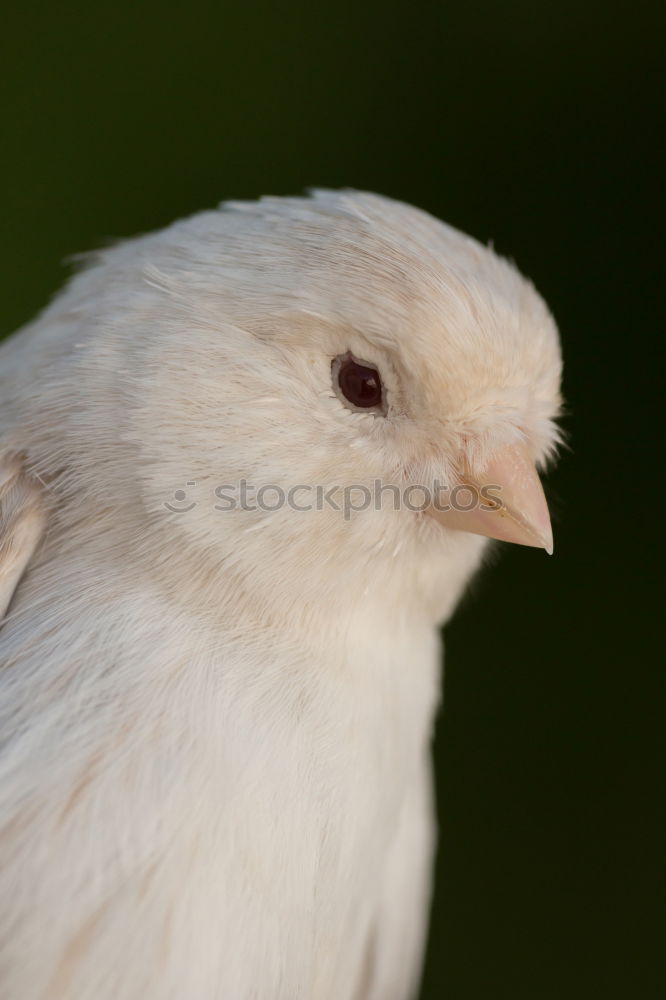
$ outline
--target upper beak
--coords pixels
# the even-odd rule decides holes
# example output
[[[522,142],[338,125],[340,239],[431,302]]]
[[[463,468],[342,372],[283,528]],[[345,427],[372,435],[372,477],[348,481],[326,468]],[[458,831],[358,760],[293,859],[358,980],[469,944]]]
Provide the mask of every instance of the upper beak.
[[[449,528],[525,545],[543,548],[551,555],[553,550],[553,539],[548,508],[539,476],[525,446],[520,444],[504,447],[495,453],[481,476],[473,477],[464,472],[460,482],[472,495],[463,491],[459,501],[452,505],[453,495],[442,497],[427,509],[427,513]]]

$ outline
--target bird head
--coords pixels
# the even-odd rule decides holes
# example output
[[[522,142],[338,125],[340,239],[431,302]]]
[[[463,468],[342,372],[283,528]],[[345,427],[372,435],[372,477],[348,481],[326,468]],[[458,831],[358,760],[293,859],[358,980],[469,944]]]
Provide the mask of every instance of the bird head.
[[[412,207],[367,193],[323,191],[306,198],[269,198],[253,203],[230,203],[100,253],[41,318],[42,325],[66,331],[42,350],[42,456],[35,462],[45,476],[57,474],[61,488],[99,499],[100,521],[125,531],[135,553],[165,568],[164,550],[174,554],[211,588],[237,588],[260,595],[265,606],[285,591],[304,601],[312,592],[331,600],[406,589],[437,618],[444,615],[492,537],[551,549],[549,516],[537,473],[556,450],[561,361],[556,327],[542,299],[512,265],[481,244]]]

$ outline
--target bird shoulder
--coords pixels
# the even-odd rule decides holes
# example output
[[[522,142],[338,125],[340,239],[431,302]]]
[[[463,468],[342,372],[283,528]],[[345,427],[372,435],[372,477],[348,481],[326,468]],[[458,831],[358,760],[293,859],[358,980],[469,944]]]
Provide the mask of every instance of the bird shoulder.
[[[29,564],[44,534],[47,520],[42,487],[26,470],[22,456],[11,452],[0,452],[0,626],[15,591]]]

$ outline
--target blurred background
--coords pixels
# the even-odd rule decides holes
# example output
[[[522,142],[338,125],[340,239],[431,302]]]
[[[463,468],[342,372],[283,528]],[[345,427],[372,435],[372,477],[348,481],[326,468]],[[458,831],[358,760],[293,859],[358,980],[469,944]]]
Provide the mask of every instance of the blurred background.
[[[294,193],[314,185],[370,189],[417,204],[515,259],[546,297],[560,325],[564,346],[570,446],[547,484],[555,525],[555,555],[509,547],[476,584],[446,632],[445,698],[436,743],[441,836],[431,935],[421,1000],[572,1000],[617,997],[646,1000],[666,995],[659,954],[663,947],[656,904],[663,900],[663,845],[656,819],[664,783],[658,755],[663,708],[656,695],[663,661],[660,541],[662,537],[658,396],[658,310],[664,297],[657,278],[664,231],[656,216],[664,186],[656,168],[663,21],[657,4],[580,0],[405,4],[381,0],[286,3],[118,0],[114,2],[5,4],[2,52],[1,268],[0,336],[29,319],[65,279],[64,258],[112,239],[148,230],[227,198]]]

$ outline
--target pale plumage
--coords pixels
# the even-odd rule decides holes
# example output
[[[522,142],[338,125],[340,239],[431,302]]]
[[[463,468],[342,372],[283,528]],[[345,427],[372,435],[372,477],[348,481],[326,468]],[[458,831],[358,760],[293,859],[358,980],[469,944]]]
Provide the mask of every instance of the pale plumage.
[[[98,254],[39,318],[0,348],[0,608],[10,606],[0,633],[0,996],[12,1000],[407,1000],[418,981],[429,893],[432,841],[428,742],[439,689],[439,631],[480,560],[492,528],[439,524],[427,514],[386,505],[345,519],[335,512],[216,510],[215,488],[244,479],[257,484],[430,483],[463,474],[480,482],[497,455],[520,455],[542,465],[557,444],[560,362],[557,332],[542,300],[512,266],[467,237],[410,207],[368,194],[318,192],[310,198],[227,205]],[[378,369],[386,391],[387,415],[350,411],[331,386],[331,362],[347,352]],[[517,493],[531,509],[515,540],[548,544],[536,485],[522,471]],[[164,506],[181,488],[196,506],[183,513]]]

